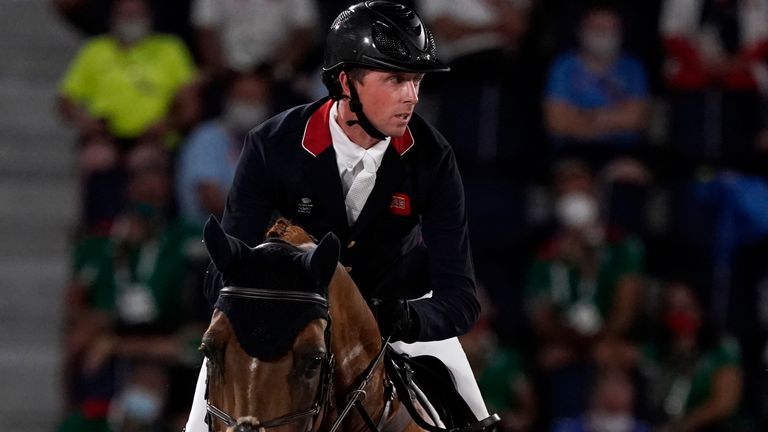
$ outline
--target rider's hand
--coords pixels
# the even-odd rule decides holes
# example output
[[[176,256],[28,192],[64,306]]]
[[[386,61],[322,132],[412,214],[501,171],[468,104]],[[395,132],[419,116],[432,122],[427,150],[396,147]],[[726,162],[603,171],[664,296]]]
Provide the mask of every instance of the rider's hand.
[[[372,306],[373,311],[379,326],[381,334],[384,338],[391,336],[390,342],[401,341],[409,343],[415,342],[418,337],[419,331],[419,327],[418,318],[406,300],[374,300]]]

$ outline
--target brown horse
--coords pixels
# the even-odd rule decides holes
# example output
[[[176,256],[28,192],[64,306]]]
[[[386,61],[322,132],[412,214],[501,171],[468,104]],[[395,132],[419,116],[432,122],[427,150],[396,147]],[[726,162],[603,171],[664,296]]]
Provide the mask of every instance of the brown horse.
[[[208,367],[207,396],[209,430],[248,431],[275,428],[287,431],[330,431],[341,415],[351,394],[360,396],[365,413],[350,411],[338,425],[342,430],[353,431],[366,430],[365,414],[382,431],[420,430],[396,398],[386,377],[384,366],[375,362],[382,350],[382,342],[375,319],[352,279],[338,262],[340,242],[330,233],[315,246],[309,234],[281,220],[269,230],[267,242],[252,249],[226,234],[214,219],[206,224],[204,239],[213,263],[222,274],[224,288],[218,293],[216,308],[201,347],[207,357]]]

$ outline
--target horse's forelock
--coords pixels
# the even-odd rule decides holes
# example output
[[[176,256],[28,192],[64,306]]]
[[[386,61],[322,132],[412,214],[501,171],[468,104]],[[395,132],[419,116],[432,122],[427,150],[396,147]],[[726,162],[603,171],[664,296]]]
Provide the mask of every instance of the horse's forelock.
[[[304,229],[292,223],[288,220],[284,218],[278,218],[275,222],[269,229],[266,234],[266,238],[277,238],[282,239],[294,245],[298,246],[310,243],[314,243],[312,236],[307,233]]]

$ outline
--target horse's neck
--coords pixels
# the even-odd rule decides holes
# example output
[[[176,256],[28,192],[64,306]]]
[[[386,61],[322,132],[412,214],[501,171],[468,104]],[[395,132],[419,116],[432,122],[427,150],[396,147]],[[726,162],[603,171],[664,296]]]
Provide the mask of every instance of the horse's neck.
[[[330,291],[331,315],[333,323],[332,349],[336,357],[336,366],[338,370],[343,371],[342,385],[356,385],[355,380],[376,356],[381,348],[381,339],[376,322],[367,304],[349,275],[342,267],[338,265],[334,279],[336,283],[332,284]]]
[[[339,398],[337,408],[341,409],[353,388],[359,385],[368,367],[374,360],[381,350],[381,337],[374,316],[351,278],[343,267],[338,266],[330,289],[331,315],[333,322],[332,349],[336,357],[336,369],[334,382],[336,397]],[[374,372],[365,389],[367,396],[363,401],[363,406],[374,422],[378,422],[383,412],[387,397],[384,390],[385,374],[384,366],[382,363]],[[348,416],[350,423],[345,423],[345,430],[367,430],[359,415]],[[399,409],[405,409],[396,398],[390,411],[390,416]],[[421,430],[415,423],[410,422],[404,432]]]

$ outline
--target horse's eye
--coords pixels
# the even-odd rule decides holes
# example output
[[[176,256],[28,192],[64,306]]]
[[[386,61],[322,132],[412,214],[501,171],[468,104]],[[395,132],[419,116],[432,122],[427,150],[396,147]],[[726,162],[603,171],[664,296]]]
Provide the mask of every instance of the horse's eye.
[[[204,343],[203,343],[198,347],[198,351],[202,352],[206,358],[210,360],[212,357],[209,347]]]
[[[215,362],[222,354],[222,347],[218,346],[215,342],[209,341],[204,340],[199,347],[198,350],[203,353],[206,359],[211,363]]]
[[[322,365],[324,358],[325,357],[321,355],[317,355],[312,358],[312,359],[309,366],[310,369],[319,369]]]
[[[307,362],[305,368],[305,372],[306,376],[311,377],[318,373],[322,366],[324,359],[325,358],[323,354],[316,354],[311,357],[307,359]]]

